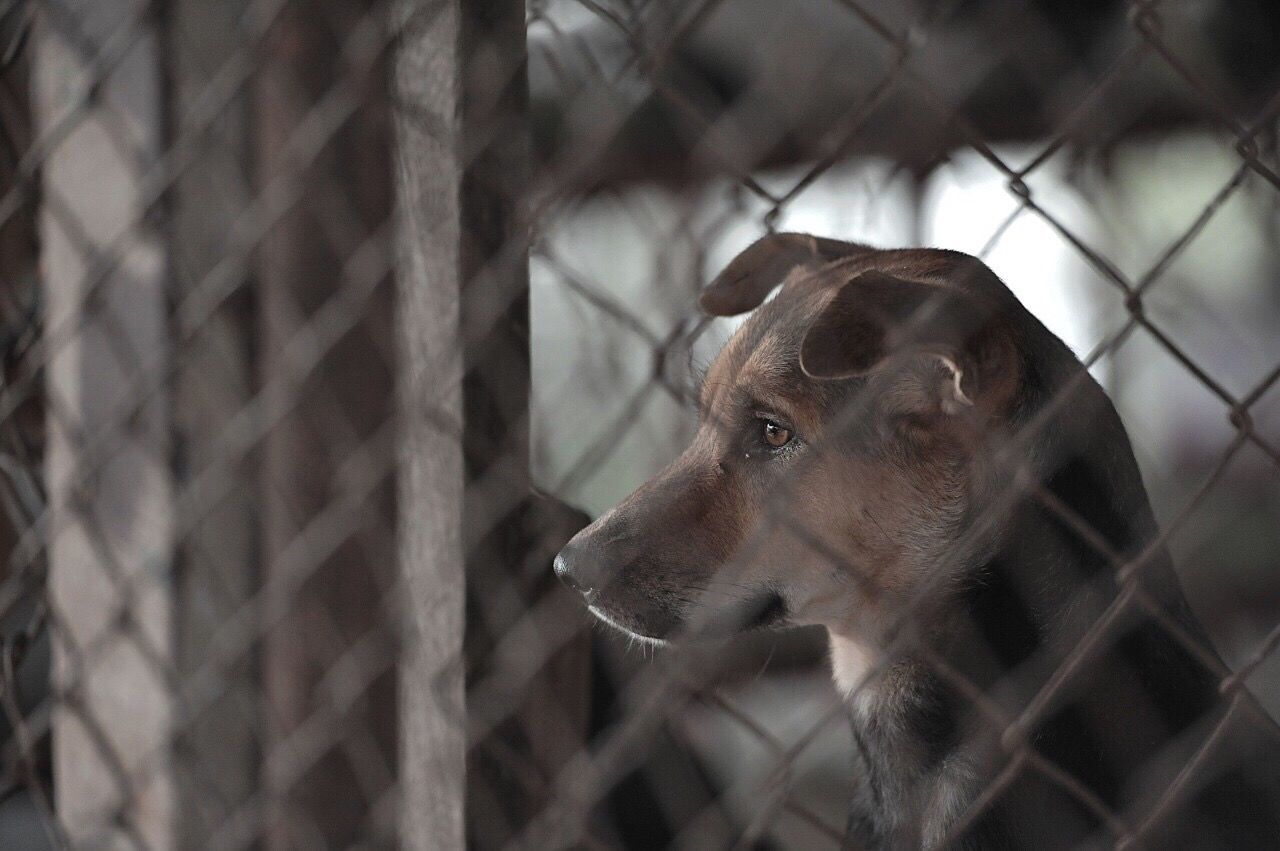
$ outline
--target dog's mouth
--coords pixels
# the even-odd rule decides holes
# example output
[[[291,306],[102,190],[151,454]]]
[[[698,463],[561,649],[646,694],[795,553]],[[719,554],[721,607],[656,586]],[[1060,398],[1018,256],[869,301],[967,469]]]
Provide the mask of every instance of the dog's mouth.
[[[785,602],[777,592],[769,592],[717,613],[687,633],[688,638],[725,638],[741,632],[761,630],[783,626],[787,623],[788,612]],[[668,636],[673,632],[679,632],[682,625],[678,621],[666,629],[647,629],[635,619],[588,599],[588,611],[601,622],[631,638],[653,646],[668,646],[671,642]]]
[[[597,619],[608,626],[622,633],[630,638],[652,646],[667,646],[670,642],[663,638],[647,634],[624,624],[621,618],[616,617],[598,605],[588,604],[588,611]]]
[[[785,626],[789,614],[786,604],[780,594],[774,591],[763,591],[756,595],[717,609],[702,621],[696,633],[703,636],[723,638],[744,632],[761,630]]]
[[[753,607],[754,611],[746,621],[743,627],[746,630],[753,630],[766,629],[783,625],[787,618],[788,613],[785,602],[780,595],[775,592],[766,595],[758,599]]]

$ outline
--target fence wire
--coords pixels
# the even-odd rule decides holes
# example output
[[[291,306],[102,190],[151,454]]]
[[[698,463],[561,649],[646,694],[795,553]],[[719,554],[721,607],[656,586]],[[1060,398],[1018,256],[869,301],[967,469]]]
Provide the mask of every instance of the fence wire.
[[[1038,2],[804,0],[784,9],[765,0],[530,0],[529,4],[371,0],[188,2],[14,0],[0,5],[0,547],[1,708],[0,843],[7,847],[445,847],[452,840],[413,818],[415,688],[447,708],[455,677],[465,682],[465,713],[444,719],[467,769],[430,777],[465,784],[466,841],[477,847],[861,847],[845,821],[857,784],[847,709],[908,649],[959,697],[1000,760],[929,846],[949,847],[1028,777],[1057,790],[1097,825],[1096,845],[1145,848],[1206,778],[1240,756],[1222,745],[1240,724],[1272,741],[1280,708],[1280,349],[1280,227],[1280,22],[1263,3],[1101,2],[1066,11]],[[698,312],[697,295],[735,253],[763,234],[793,229],[862,243],[879,234],[909,246],[949,239],[939,223],[969,220],[963,247],[996,267],[1059,280],[1063,297],[1050,318],[1117,402],[1147,476],[1161,530],[1137,552],[1118,552],[1107,534],[1020,469],[967,535],[983,535],[1029,498],[1106,564],[1113,595],[1040,684],[1017,706],[958,671],[926,638],[927,581],[897,615],[885,650],[850,696],[832,687],[822,631],[802,630],[639,648],[594,622],[551,572],[551,559],[580,528],[675,457],[695,428],[699,375],[733,328]],[[1147,617],[1219,680],[1220,703],[1153,764],[1133,801],[1102,793],[1039,748],[1034,731],[1131,617]],[[466,560],[464,654],[424,679],[410,661],[456,591],[405,584],[415,445],[404,409],[406,386],[440,365],[414,362],[405,282],[414,248],[463,270],[455,302],[458,344],[420,418],[460,453],[457,504],[435,504],[422,522]],[[456,168],[458,201],[456,233],[405,212],[414,165],[439,151],[441,175]],[[1148,581],[1168,547],[1208,637],[1186,627]],[[1075,399],[1068,388],[1000,448],[1012,460]],[[456,111],[425,109],[404,93],[456,91]],[[756,535],[803,534],[771,510]],[[1026,302],[1038,284],[1008,281]],[[420,43],[455,47],[415,58]]]

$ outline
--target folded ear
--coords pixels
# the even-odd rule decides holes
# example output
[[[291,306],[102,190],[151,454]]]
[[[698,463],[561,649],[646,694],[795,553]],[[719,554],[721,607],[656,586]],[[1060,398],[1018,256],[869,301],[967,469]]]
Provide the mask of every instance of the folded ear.
[[[807,328],[800,347],[800,367],[807,376],[818,379],[841,379],[867,374],[894,355],[926,355],[945,379],[940,389],[943,409],[951,413],[981,397],[998,406],[1006,401],[1017,381],[1017,364],[1012,341],[994,311],[959,289],[906,280],[871,270],[842,285]]]
[[[797,233],[773,233],[760,238],[731,261],[700,295],[700,305],[706,313],[715,316],[732,316],[747,312],[759,306],[771,290],[783,282],[792,270],[800,266],[818,267],[836,259],[874,250],[865,246]]]

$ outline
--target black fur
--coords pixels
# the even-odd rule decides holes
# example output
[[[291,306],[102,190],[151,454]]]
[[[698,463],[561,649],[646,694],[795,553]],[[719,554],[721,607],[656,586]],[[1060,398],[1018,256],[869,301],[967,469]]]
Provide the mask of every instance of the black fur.
[[[1064,392],[1073,397],[1046,418],[1036,441],[1036,473],[1051,501],[1027,497],[1013,510],[992,558],[972,569],[951,602],[951,616],[930,635],[933,651],[1015,717],[1074,652],[1090,628],[1122,592],[1115,569],[1150,549],[1157,530],[1125,431],[1113,407],[1064,346],[1014,302],[1008,308],[1018,311],[1025,373],[1016,427],[1026,427]],[[1026,736],[1026,746],[1067,773],[1130,829],[1136,828],[1226,714],[1231,698],[1218,692],[1219,677],[1137,602],[1131,602]],[[961,796],[971,803],[1014,755],[1001,741],[1002,731],[924,662],[909,657],[897,662],[895,675],[911,680],[895,707],[880,707],[873,717],[851,713],[856,743],[855,772],[863,781],[849,819],[850,847],[916,847],[925,829],[891,810],[907,799],[899,789],[925,780],[947,759],[967,758],[977,779]],[[1180,797],[1144,832],[1143,848],[1280,848],[1280,731],[1243,691],[1226,733]],[[1116,839],[1090,806],[1031,767],[1027,767],[954,841],[962,848],[1051,848],[1112,847]],[[1155,547],[1136,580],[1165,617],[1212,655],[1211,645],[1183,598],[1166,552]],[[879,718],[896,715],[905,720],[890,730]],[[1098,537],[1078,532],[1075,521]]]

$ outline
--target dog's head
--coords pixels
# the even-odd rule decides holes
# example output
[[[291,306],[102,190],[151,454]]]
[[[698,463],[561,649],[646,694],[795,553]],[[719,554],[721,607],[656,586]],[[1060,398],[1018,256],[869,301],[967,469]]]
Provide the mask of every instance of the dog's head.
[[[982,263],[963,254],[929,250],[884,251],[796,234],[774,234],[758,241],[735,259],[703,293],[701,304],[712,315],[726,316],[755,311],[714,359],[700,391],[698,432],[690,445],[670,466],[572,539],[556,560],[556,571],[606,622],[642,638],[665,639],[681,632],[787,624],[823,624],[842,634],[873,633],[893,604],[924,578],[982,505],[991,473],[984,461],[986,438],[1006,424],[1016,400],[1022,364],[1006,317],[1008,292]],[[781,283],[777,297],[765,299]]]

